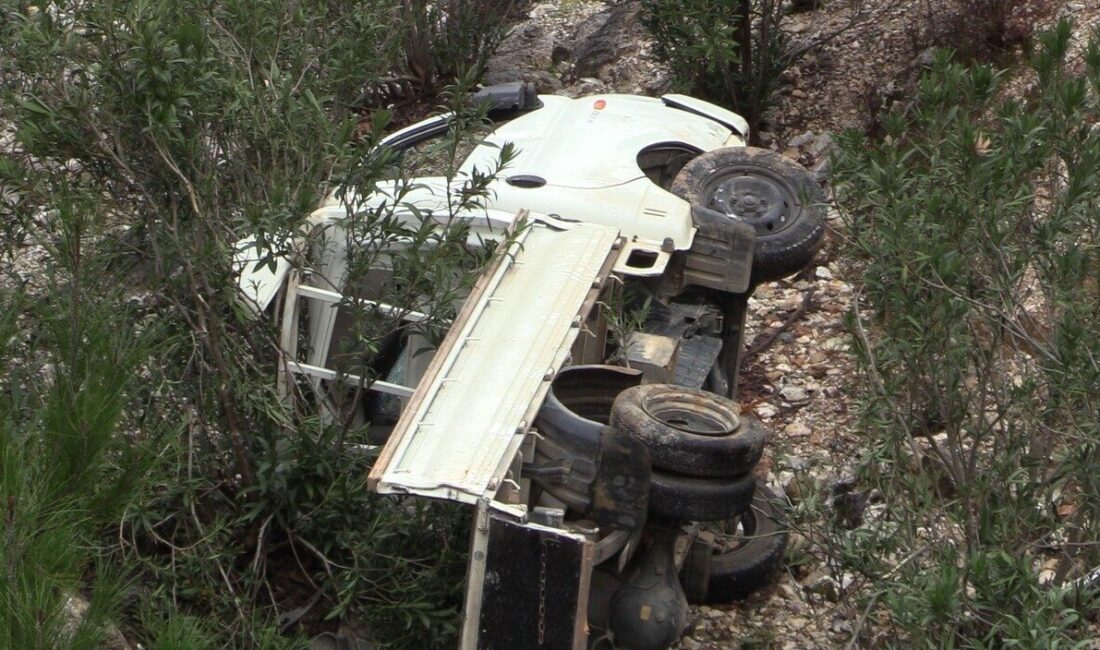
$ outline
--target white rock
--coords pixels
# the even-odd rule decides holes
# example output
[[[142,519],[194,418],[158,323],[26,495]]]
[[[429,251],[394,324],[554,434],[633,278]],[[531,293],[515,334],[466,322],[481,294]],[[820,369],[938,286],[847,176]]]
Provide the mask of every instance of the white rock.
[[[855,579],[854,575],[848,572],[844,572],[841,579],[841,588],[846,590],[854,583]]]
[[[835,602],[840,596],[840,588],[838,583],[832,576],[827,574],[824,570],[819,570],[806,579],[803,585],[804,591],[814,594],[822,596],[827,600]]]
[[[776,587],[776,594],[781,598],[785,600],[794,600],[798,598],[798,595],[795,589],[785,581],[780,581]]]
[[[798,456],[787,456],[784,460],[786,466],[795,471],[802,471],[808,468],[810,464],[806,458]]]
[[[779,392],[780,397],[786,401],[792,403],[799,403],[808,401],[810,396],[806,389],[799,386],[790,385],[782,387]]]
[[[832,621],[830,628],[832,632],[839,634],[851,632],[851,625],[848,621],[838,618]]]
[[[806,425],[800,422],[793,422],[784,427],[784,434],[789,437],[804,437],[810,435],[812,431]]]
[[[766,403],[761,403],[754,407],[754,411],[757,416],[763,419],[769,419],[775,416],[777,412],[776,408],[770,404]]]
[[[815,138],[815,134],[811,131],[807,131],[789,141],[788,146],[791,147],[800,147],[810,143]]]
[[[832,137],[827,133],[821,133],[814,141],[810,147],[811,153],[815,156],[821,156],[832,144]]]

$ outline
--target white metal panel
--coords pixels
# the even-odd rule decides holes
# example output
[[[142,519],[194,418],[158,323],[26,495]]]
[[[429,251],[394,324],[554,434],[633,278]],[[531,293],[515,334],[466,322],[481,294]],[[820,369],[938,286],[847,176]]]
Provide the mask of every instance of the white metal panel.
[[[394,181],[380,182],[371,194],[364,197],[353,193],[343,199],[330,195],[323,207],[314,212],[311,218],[314,224],[329,224],[348,217],[349,212],[348,203],[360,212],[370,210],[393,210],[393,216],[405,223],[414,226],[429,215],[436,223],[445,226],[457,219],[466,221],[470,229],[470,245],[479,245],[480,241],[500,239],[509,228],[514,226],[518,209],[498,209],[494,207],[477,207],[452,213],[448,203],[448,193],[458,193],[468,186],[468,179],[461,172],[449,184],[443,177],[426,177],[415,179],[415,184],[405,184]]]
[[[673,108],[659,99],[632,95],[602,94],[569,100],[542,96],[545,106],[497,127],[486,139],[487,144],[476,147],[462,165],[460,170],[468,172],[475,166],[483,170],[490,169],[499,155],[499,147],[509,141],[518,149],[516,156],[502,176],[514,174],[534,174],[546,178],[549,184],[576,189],[611,188],[644,176],[636,161],[637,154],[647,146],[662,143],[682,143],[703,151],[720,148],[730,135],[729,129],[700,111],[694,113]],[[735,115],[698,99],[696,106],[713,108],[725,114]]]
[[[679,107],[697,114],[708,117],[726,125],[735,130],[740,137],[747,139],[749,134],[749,126],[747,121],[741,116],[728,110],[705,101],[681,94],[667,94],[662,96],[661,100],[671,106]]]
[[[290,264],[285,256],[280,255],[273,258],[274,266],[259,263],[268,255],[265,248],[261,254],[262,245],[258,246],[256,238],[250,237],[236,243],[234,249],[234,269],[238,274],[238,287],[246,299],[245,303],[257,313],[264,311],[278,292],[290,268]]]
[[[484,278],[485,288],[470,299],[476,301],[455,324],[440,349],[442,356],[422,381],[371,475],[378,478],[376,489],[383,493],[410,493],[471,503],[494,494],[554,376],[566,360],[581,323],[578,315],[614,250],[619,231],[613,227],[578,223],[560,231],[537,222],[524,233],[492,275]]]
[[[639,171],[635,180],[608,188],[580,189],[556,184],[552,177],[546,186],[535,188],[518,188],[499,180],[493,184],[493,207],[513,210],[527,209],[533,212],[560,216],[567,219],[608,225],[617,228],[624,236],[661,245],[670,238],[676,250],[690,249],[695,232],[688,203],[654,184]]]
[[[341,374],[334,370],[288,360],[285,362],[288,370],[293,373],[302,374],[319,379],[333,381],[339,381],[354,386],[364,384],[370,390],[408,399],[414,393],[413,389],[402,385],[380,380],[369,381],[358,375],[346,373]]]
[[[351,299],[360,305],[377,309],[381,313],[392,316],[396,316],[403,320],[411,322],[421,322],[430,318],[427,314],[413,310],[398,307],[377,301],[358,298]],[[329,304],[337,304],[344,300],[345,296],[337,292],[306,285],[299,285],[296,290],[300,296],[316,299]]]

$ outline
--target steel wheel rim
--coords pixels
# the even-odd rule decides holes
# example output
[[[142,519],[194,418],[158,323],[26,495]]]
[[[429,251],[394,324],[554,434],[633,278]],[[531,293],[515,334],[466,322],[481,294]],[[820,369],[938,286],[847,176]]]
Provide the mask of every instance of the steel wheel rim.
[[[659,395],[647,398],[643,404],[644,411],[659,422],[667,426],[696,435],[713,437],[727,435],[736,430],[739,423],[736,413],[708,400],[694,399],[690,396],[668,395]]]
[[[724,168],[710,177],[703,186],[703,194],[707,207],[731,217],[740,219],[753,226],[758,236],[764,236],[782,231],[790,225],[794,211],[798,206],[796,190],[787,179],[764,168],[745,165],[735,165]]]

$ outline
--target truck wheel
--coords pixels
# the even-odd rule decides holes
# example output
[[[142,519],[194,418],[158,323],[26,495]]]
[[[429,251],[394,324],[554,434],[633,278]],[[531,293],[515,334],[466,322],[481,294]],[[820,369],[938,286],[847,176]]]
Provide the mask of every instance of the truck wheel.
[[[649,514],[665,520],[716,521],[727,520],[748,509],[756,487],[756,480],[751,471],[734,478],[699,478],[652,470],[649,498]]]
[[[819,186],[802,166],[770,150],[748,147],[731,147],[708,151],[694,158],[684,166],[673,181],[671,192],[691,203],[717,211],[752,225],[756,231],[753,260],[752,279],[754,283],[782,278],[804,267],[812,258],[824,235],[825,199]]]
[[[748,510],[737,517],[740,530],[731,535],[735,544],[730,548],[715,548],[710,563],[708,587],[704,604],[727,604],[746,597],[750,594],[770,584],[782,563],[787,544],[788,534],[775,494],[765,486],[759,486]]]
[[[611,425],[642,441],[648,449],[654,467],[678,474],[701,477],[733,477],[751,471],[761,457],[766,437],[763,426],[753,418],[738,416],[738,406],[730,400],[709,392],[670,384],[647,384],[623,390],[614,401],[611,412]]]

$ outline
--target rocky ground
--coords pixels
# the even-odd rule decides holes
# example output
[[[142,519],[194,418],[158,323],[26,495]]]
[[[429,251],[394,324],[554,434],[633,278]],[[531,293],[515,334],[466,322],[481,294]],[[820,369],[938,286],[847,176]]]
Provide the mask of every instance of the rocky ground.
[[[851,466],[866,444],[857,429],[851,391],[857,370],[844,317],[858,306],[858,272],[836,253],[844,232],[838,212],[829,208],[830,241],[813,266],[792,279],[758,288],[750,305],[748,347],[750,351],[742,373],[740,402],[774,431],[765,465],[768,483],[796,500],[805,485],[820,485],[837,503],[850,496],[871,519],[891,505],[875,502],[874,494],[852,492]],[[798,43],[828,39],[787,70],[775,106],[765,116],[760,143],[806,165],[827,185],[829,152],[834,134],[846,128],[870,128],[879,112],[903,109],[909,86],[932,55],[927,47],[928,3],[913,1],[866,2],[835,0],[817,3],[819,9],[788,15],[784,25]],[[660,94],[674,87],[668,71],[654,59],[652,45],[638,21],[639,3],[565,0],[535,4],[526,20],[515,27],[491,65],[488,81],[533,80],[542,92],[576,96],[606,92]],[[829,573],[811,533],[794,531],[791,542],[805,562],[781,576],[776,586],[730,608],[693,607],[689,634],[679,643],[681,648],[707,650],[738,647],[816,648],[877,646],[886,634],[859,606],[862,586],[849,575]],[[1071,16],[1077,24],[1076,57],[1090,26],[1100,25],[1100,8],[1091,2],[1053,2],[1035,17],[1041,29],[1061,16]],[[1009,92],[1026,90],[1027,78],[1010,81]]]

